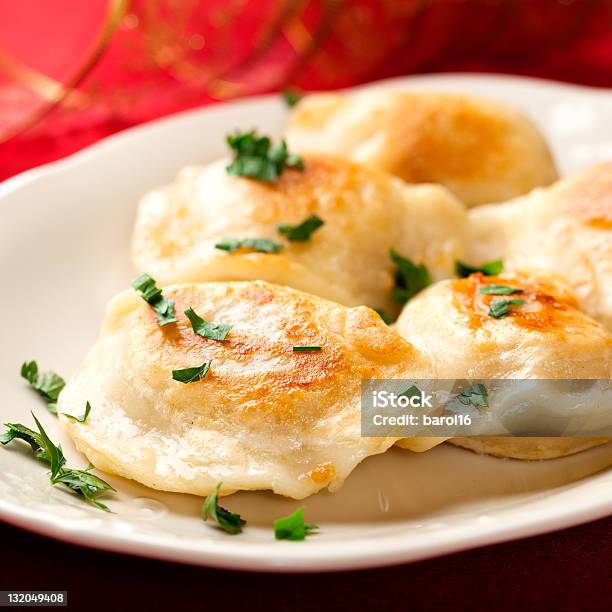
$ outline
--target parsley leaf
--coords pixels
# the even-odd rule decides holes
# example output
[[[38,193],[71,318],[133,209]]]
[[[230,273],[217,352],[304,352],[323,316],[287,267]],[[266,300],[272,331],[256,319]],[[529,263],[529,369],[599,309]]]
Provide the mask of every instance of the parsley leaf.
[[[521,305],[525,303],[525,300],[521,299],[496,299],[491,303],[491,307],[487,315],[494,318],[502,318],[506,316],[510,313],[510,307],[516,305]]]
[[[96,498],[106,491],[114,491],[113,487],[100,478],[90,473],[90,471],[94,466],[90,464],[86,470],[66,469],[62,469],[56,478],[52,480],[53,484],[63,484],[84,498],[86,502],[109,513],[110,509]]]
[[[323,220],[315,214],[313,214],[297,225],[282,225],[278,226],[278,231],[287,237],[291,241],[296,241],[301,242],[308,241],[313,233],[324,224]]]
[[[53,444],[40,423],[34,414],[32,414],[38,428],[38,438],[40,446],[39,450],[35,452],[35,457],[40,460],[49,464],[51,469],[51,482],[58,476],[66,461],[61,446]]]
[[[4,434],[0,435],[0,444],[5,445],[16,439],[20,439],[26,441],[31,446],[36,458],[46,462],[46,460],[36,455],[42,447],[42,443],[38,433],[20,424],[6,423],[7,430]]]
[[[286,168],[292,168],[303,171],[304,165],[300,156],[288,153],[286,142],[282,140],[279,144],[273,146],[270,138],[258,136],[255,130],[248,132],[239,132],[234,135],[228,135],[225,140],[234,153],[234,157],[231,164],[225,168],[229,175],[243,176],[265,182],[274,182]]]
[[[294,346],[293,348],[293,352],[316,351],[321,351],[323,347],[317,346]]]
[[[229,332],[233,326],[228,324],[209,323],[203,319],[190,307],[184,313],[190,321],[193,331],[201,337],[221,341],[225,340]]]
[[[482,294],[505,295],[509,295],[517,293],[521,293],[524,291],[519,288],[515,288],[503,285],[491,284],[480,287],[479,292]]]
[[[503,270],[503,260],[494,260],[483,264],[477,267],[471,266],[456,259],[455,266],[456,274],[462,278],[467,277],[472,274],[480,272],[481,273],[488,276],[492,276],[500,274]]]
[[[79,417],[65,413],[62,413],[63,415],[72,420],[77,421],[81,423],[85,423],[88,417],[91,410],[91,406],[89,402],[87,400],[85,409],[85,413]]]
[[[34,415],[33,416],[39,428],[39,433],[20,424],[6,423],[7,431],[0,438],[1,445],[7,445],[15,439],[20,439],[26,441],[31,447],[36,459],[51,466],[53,476],[57,474],[65,462],[63,454],[60,447],[55,446],[49,439]]]
[[[237,514],[233,513],[218,505],[218,495],[222,483],[219,483],[214,492],[207,497],[202,505],[201,514],[203,521],[207,521],[209,517],[228,533],[234,535],[240,533],[246,521]]]
[[[219,243],[215,244],[215,249],[224,250],[228,252],[233,252],[242,248],[264,253],[277,253],[282,249],[282,245],[271,240],[258,238],[253,238],[239,239],[232,237],[224,237]]]
[[[165,298],[162,294],[162,290],[157,287],[155,280],[151,278],[148,274],[143,274],[132,282],[133,288],[140,293],[142,298],[149,304],[156,314],[158,323],[161,326],[177,322],[175,315],[175,309],[174,302]]]
[[[408,259],[401,256],[392,248],[389,252],[389,256],[397,266],[395,274],[395,287],[392,292],[392,299],[400,304],[405,303],[420,291],[431,284],[431,277],[425,265],[416,265]]]
[[[282,95],[284,101],[289,108],[293,107],[301,100],[303,96],[301,92],[299,92],[296,88],[288,87],[283,90]]]
[[[172,371],[172,376],[173,380],[183,383],[187,383],[196,382],[203,379],[207,374],[210,368],[212,361],[208,361],[201,366],[175,370]]]
[[[49,465],[51,470],[50,479],[51,484],[63,484],[83,497],[85,501],[102,510],[109,511],[108,507],[96,500],[98,496],[105,492],[110,490],[114,491],[113,487],[100,478],[89,473],[91,465],[85,470],[77,470],[64,467],[66,462],[61,447],[53,443],[34,414],[32,414],[38,428],[38,433],[20,424],[6,423],[7,430],[0,438],[0,444],[5,445],[16,439],[22,439],[30,445],[36,459]]]
[[[404,396],[410,399],[413,397],[421,397],[421,392],[416,385],[413,385],[407,389],[399,394],[398,397]]]
[[[274,521],[275,538],[278,540],[302,541],[315,530],[319,529],[317,525],[304,522],[304,507],[302,506],[294,513],[286,517],[280,518]]]
[[[389,325],[394,322],[395,319],[388,313],[384,310],[380,309],[374,309],[375,311],[386,324]]]
[[[36,361],[31,361],[22,363],[21,371],[21,375],[40,396],[48,402],[48,410],[53,414],[57,414],[57,401],[59,394],[65,386],[65,382],[63,378],[51,371],[39,374],[38,366]]]
[[[462,404],[467,405],[471,404],[477,408],[484,407],[488,407],[488,393],[486,387],[482,384],[475,384],[466,388],[456,397]]]

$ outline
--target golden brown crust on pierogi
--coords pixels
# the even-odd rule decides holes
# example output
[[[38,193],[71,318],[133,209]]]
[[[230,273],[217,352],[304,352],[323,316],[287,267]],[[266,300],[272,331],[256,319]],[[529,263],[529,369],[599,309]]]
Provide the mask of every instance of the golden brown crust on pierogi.
[[[334,153],[383,169],[411,183],[438,183],[444,185],[469,206],[505,200],[526,193],[535,187],[550,184],[557,176],[554,161],[543,137],[527,117],[517,109],[493,100],[459,94],[372,89],[348,94],[329,93],[306,96],[293,110],[288,127],[288,143],[296,151]]]
[[[385,173],[334,157],[315,155],[304,157],[304,172],[287,168],[273,184],[226,174],[227,161],[221,160],[205,167],[185,169],[173,184],[149,193],[140,204],[133,242],[133,257],[136,268],[151,275],[160,283],[230,280],[264,280],[293,287],[349,306],[366,305],[375,308],[393,309],[394,305],[390,297],[395,267],[389,256],[391,246],[416,264],[425,263],[435,280],[452,276],[454,260],[464,251],[463,236],[467,218],[463,206],[442,187],[430,185],[411,186]],[[229,236],[237,238],[264,238],[282,244],[282,251],[268,254],[241,249],[230,253],[215,248],[215,244]],[[289,241],[278,230],[279,225],[297,225],[315,213],[325,222],[306,242]]]
[[[576,295],[581,309],[607,326],[612,331],[612,163],[604,163],[563,179],[547,189],[536,190],[527,196],[498,205],[478,207],[470,211],[470,238],[467,242],[466,260],[470,263],[478,263],[502,257],[506,270],[544,270],[560,274]]]
[[[360,400],[361,378],[402,378],[422,372],[419,357],[409,344],[384,324],[378,315],[366,307],[348,308],[295,290],[262,282],[171,285],[164,288],[164,296],[174,301],[179,323],[159,327],[152,309],[134,293],[120,294],[111,302],[102,334],[80,370],[68,383],[60,397],[58,412],[74,413],[90,400],[92,412],[84,424],[59,417],[78,447],[99,469],[136,480],[155,489],[207,495],[222,481],[224,491],[265,489],[300,499],[327,487],[333,492],[363,458],[385,451],[398,438],[369,438],[360,436]],[[183,313],[189,306],[208,322],[234,325],[223,342],[197,336]],[[200,381],[184,384],[172,379],[172,370],[198,366],[211,361],[210,372]],[[293,352],[293,346],[321,346],[321,351]]]
[[[439,282],[422,292],[407,304],[396,324],[397,331],[413,345],[431,363],[432,377],[488,379],[503,378],[582,379],[609,379],[612,375],[612,338],[603,326],[578,310],[576,298],[561,280],[552,276],[526,274],[517,272],[494,276],[472,275],[467,278]],[[547,459],[574,453],[605,442],[606,438],[498,438],[482,437],[453,440],[449,442],[480,452],[522,459]],[[517,298],[525,300],[524,304],[513,306],[507,315],[499,318],[489,316],[492,302],[501,298]],[[500,285],[520,289],[521,293],[506,295],[483,294],[479,290],[488,285]],[[400,442],[400,446],[411,448],[409,440]]]

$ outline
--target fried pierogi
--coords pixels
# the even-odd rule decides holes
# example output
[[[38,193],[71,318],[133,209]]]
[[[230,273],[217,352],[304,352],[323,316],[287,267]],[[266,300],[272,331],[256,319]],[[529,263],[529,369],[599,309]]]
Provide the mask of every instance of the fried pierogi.
[[[519,110],[496,101],[478,97],[443,93],[371,89],[349,94],[328,93],[306,96],[291,113],[287,134],[290,147],[299,152],[319,152],[339,154],[360,162],[383,169],[411,183],[438,183],[444,185],[469,206],[505,200],[528,192],[535,187],[550,184],[557,176],[554,162],[545,140],[529,119]]]
[[[466,379],[609,379],[612,374],[612,338],[603,326],[577,309],[577,300],[563,282],[551,276],[537,276],[520,273],[509,273],[502,276],[486,276],[474,274],[464,279],[442,281],[425,290],[407,304],[397,322],[396,329],[431,363],[432,377]],[[515,437],[493,438],[454,438],[451,443],[500,456],[529,459],[545,459],[573,453],[606,442],[607,438],[525,438]],[[520,300],[507,305],[506,313],[493,303],[500,300]],[[398,444],[410,449],[411,439]],[[559,394],[567,393],[567,389],[560,388]],[[506,293],[497,293],[500,285]]]
[[[468,244],[467,261],[476,263],[502,257],[506,269],[543,269],[561,274],[577,296],[581,309],[607,326],[612,331],[612,163],[604,163],[562,180],[547,189],[537,190],[528,196],[495,206],[484,206],[469,211],[471,238]]]
[[[122,293],[110,303],[101,336],[76,375],[69,381],[59,399],[60,421],[77,446],[96,467],[161,490],[208,495],[223,481],[223,494],[239,490],[267,489],[292,498],[303,498],[322,489],[337,490],[351,471],[367,456],[383,452],[398,439],[360,437],[360,387],[362,378],[402,378],[421,374],[418,356],[409,344],[384,324],[378,315],[367,307],[349,308],[292,289],[261,282],[176,284],[164,288],[164,297],[174,302],[178,322],[160,327],[152,309],[134,293]],[[197,336],[183,312],[190,308],[209,323],[232,325],[224,341]],[[184,383],[173,379],[173,371],[207,364],[211,367],[201,379]],[[84,424],[67,418],[62,413],[79,414],[88,400],[93,408]]]
[[[454,259],[462,254],[466,214],[464,207],[444,188],[431,185],[411,186],[381,171],[366,168],[346,160],[324,156],[304,156],[304,170],[286,169],[276,181],[268,183],[227,174],[227,161],[222,160],[205,167],[185,169],[173,184],[148,194],[140,204],[133,242],[134,264],[139,271],[149,273],[161,283],[230,280],[263,280],[293,287],[349,306],[364,305],[391,310],[395,265],[388,255],[390,247],[416,264],[425,264],[434,280],[452,276]],[[215,247],[227,237],[238,239],[264,239],[278,245],[276,252],[257,252],[257,247],[238,248],[230,252]],[[315,214],[323,223],[304,241],[289,240],[278,228],[283,225],[296,226]]]

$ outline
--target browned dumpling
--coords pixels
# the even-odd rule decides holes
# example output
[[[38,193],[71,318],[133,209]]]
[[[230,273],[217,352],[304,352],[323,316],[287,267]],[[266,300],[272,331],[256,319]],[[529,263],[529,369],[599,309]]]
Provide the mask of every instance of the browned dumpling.
[[[305,170],[286,169],[276,181],[267,183],[227,174],[225,159],[204,167],[185,169],[173,184],[149,193],[140,204],[133,240],[133,258],[137,270],[148,273],[161,283],[259,279],[293,287],[349,306],[366,305],[375,308],[392,309],[391,291],[394,285],[395,265],[388,255],[391,247],[416,264],[425,264],[434,279],[452,277],[454,261],[464,251],[463,237],[467,219],[464,207],[443,187],[431,185],[412,186],[386,173],[339,158],[317,155],[304,157]],[[282,250],[274,253],[264,253],[242,248],[230,253],[214,247],[226,237],[267,239],[279,244]],[[315,214],[324,222],[305,242],[289,241],[279,230],[279,225],[297,225]]]
[[[496,101],[468,95],[446,93],[368,89],[360,92],[345,94],[329,93],[306,96],[291,113],[287,133],[288,144],[297,151],[335,153],[387,171],[411,183],[429,182],[442,184],[469,206],[506,200],[526,193],[536,187],[550,184],[557,176],[554,162],[545,140],[529,119],[518,109]]]
[[[500,205],[478,207],[469,212],[471,233],[466,256],[468,262],[475,263],[502,258],[506,269],[542,269],[561,274],[576,295],[581,309],[591,316],[599,320],[612,331],[612,162],[595,166],[558,182],[549,188],[535,191],[529,195]]]
[[[223,494],[238,490],[268,489],[289,497],[302,498],[325,488],[335,492],[353,469],[367,456],[383,452],[398,439],[361,437],[360,400],[362,378],[400,378],[422,375],[419,354],[367,307],[349,308],[292,289],[261,282],[177,284],[164,288],[164,296],[174,302],[178,322],[159,327],[154,311],[133,292],[120,294],[110,304],[100,338],[59,397],[58,411],[60,422],[79,448],[98,469],[136,480],[152,488],[204,496],[210,494],[221,481]],[[183,312],[190,307],[207,322],[233,325],[224,341],[197,336]],[[211,367],[203,378],[184,383],[173,379],[173,371],[207,364]],[[80,414],[89,400],[92,412],[84,423],[68,419],[61,413]],[[293,351],[294,347],[314,347],[321,350]]]
[[[429,363],[433,378],[484,379],[506,378],[577,379],[609,379],[612,374],[612,338],[603,326],[577,309],[576,299],[564,283],[555,278],[518,273],[510,273],[495,277],[476,274],[464,279],[442,281],[423,291],[406,305],[396,325],[397,331],[413,345]],[[528,459],[544,459],[569,454],[606,442],[606,438],[483,438],[454,438],[451,443],[500,456]],[[525,304],[514,305],[506,316],[495,318],[488,315],[493,300],[500,298],[521,298]],[[522,292],[504,296],[480,293],[480,289],[491,284],[515,288]],[[413,440],[398,443],[410,449]]]

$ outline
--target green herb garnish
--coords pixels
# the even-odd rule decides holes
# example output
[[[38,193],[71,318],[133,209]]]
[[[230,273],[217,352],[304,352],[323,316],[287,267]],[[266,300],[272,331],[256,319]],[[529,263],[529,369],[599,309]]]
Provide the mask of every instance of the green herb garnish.
[[[63,484],[81,496],[87,502],[104,511],[110,512],[109,508],[96,499],[106,491],[114,491],[113,487],[88,471],[94,467],[90,465],[86,470],[76,470],[65,467],[66,461],[60,446],[53,443],[34,414],[32,414],[38,428],[38,433],[20,424],[6,423],[7,431],[0,436],[0,444],[7,445],[15,439],[21,439],[30,445],[36,459],[50,466],[50,481],[53,485],[58,484]]]
[[[277,253],[282,249],[282,245],[271,240],[258,238],[253,238],[239,239],[231,237],[227,237],[222,239],[219,243],[215,244],[216,249],[232,252],[242,248],[264,253]]]
[[[292,168],[303,171],[304,165],[300,156],[288,153],[286,142],[282,140],[278,145],[272,145],[271,138],[258,136],[255,130],[227,136],[226,141],[230,148],[235,153],[231,164],[225,168],[230,175],[243,176],[265,182],[274,182],[286,168]]]
[[[48,402],[48,410],[53,414],[57,414],[57,401],[59,394],[65,386],[65,382],[63,378],[51,371],[39,374],[38,366],[36,361],[31,361],[22,363],[20,374],[23,378],[28,381],[30,385],[44,400]]]
[[[467,405],[471,404],[476,407],[488,407],[488,393],[486,387],[482,384],[475,384],[466,388],[456,397],[462,404]]]
[[[317,346],[294,346],[293,348],[293,352],[316,351],[321,351],[323,347]]]
[[[225,340],[229,332],[233,326],[228,324],[210,323],[201,318],[192,308],[188,308],[184,313],[190,321],[193,331],[201,337],[221,341]]]
[[[286,517],[280,518],[274,521],[275,538],[278,540],[302,541],[315,530],[319,529],[317,525],[304,522],[304,507],[302,506],[294,513]]]
[[[386,324],[389,325],[394,322],[395,319],[388,313],[384,310],[380,309],[374,309],[375,311]]]
[[[407,389],[399,394],[398,393],[398,397],[404,396],[410,399],[413,397],[421,397],[421,392],[416,385],[413,385]]]
[[[282,225],[278,226],[278,231],[287,237],[291,241],[296,241],[301,242],[308,241],[313,233],[324,224],[323,220],[315,214],[313,214],[297,225]]]
[[[506,316],[510,313],[510,307],[524,304],[526,300],[520,299],[495,299],[491,304],[490,310],[487,314],[491,317],[496,318],[502,318]]]
[[[509,295],[523,292],[523,290],[519,288],[515,288],[503,285],[491,284],[480,287],[479,292],[482,294],[505,295]]]
[[[303,94],[296,89],[291,87],[286,87],[282,92],[282,96],[284,101],[289,108],[293,107],[303,98]]]
[[[42,450],[42,445],[40,441],[40,435],[32,430],[20,424],[5,423],[7,428],[6,432],[0,435],[0,444],[5,445],[16,439],[20,439],[28,443],[31,447],[34,454],[35,458],[44,462],[49,462],[45,454],[38,452]]]
[[[233,535],[241,532],[246,522],[240,515],[233,513],[218,505],[218,495],[222,483],[219,483],[216,487],[215,491],[206,498],[202,506],[201,515],[203,521],[207,521],[209,517],[228,533]]]
[[[84,498],[86,502],[106,512],[110,512],[110,508],[96,499],[106,491],[114,491],[113,487],[100,478],[90,473],[94,467],[91,463],[86,470],[66,469],[62,469],[56,478],[52,480],[53,484],[63,484]]]
[[[162,290],[157,287],[155,280],[151,278],[148,274],[143,274],[132,282],[133,288],[140,293],[142,298],[149,304],[156,314],[158,323],[161,326],[177,322],[175,315],[175,309],[174,302],[165,298],[162,293]]]
[[[173,380],[183,383],[189,383],[196,382],[203,379],[207,374],[210,368],[212,361],[210,361],[205,363],[201,366],[175,370],[172,371],[172,376]]]
[[[389,252],[389,256],[397,266],[395,274],[395,287],[392,292],[392,299],[400,304],[405,303],[420,291],[431,284],[431,277],[425,265],[416,265],[408,259],[401,256],[392,248]]]
[[[483,275],[492,276],[500,274],[503,270],[503,260],[494,260],[483,264],[477,267],[471,266],[456,259],[455,266],[456,274],[462,278],[467,277],[474,273],[482,273]]]
[[[91,410],[91,406],[89,402],[87,400],[84,414],[79,417],[74,416],[66,413],[62,413],[63,415],[72,420],[77,421],[81,423],[84,423],[87,419]]]

